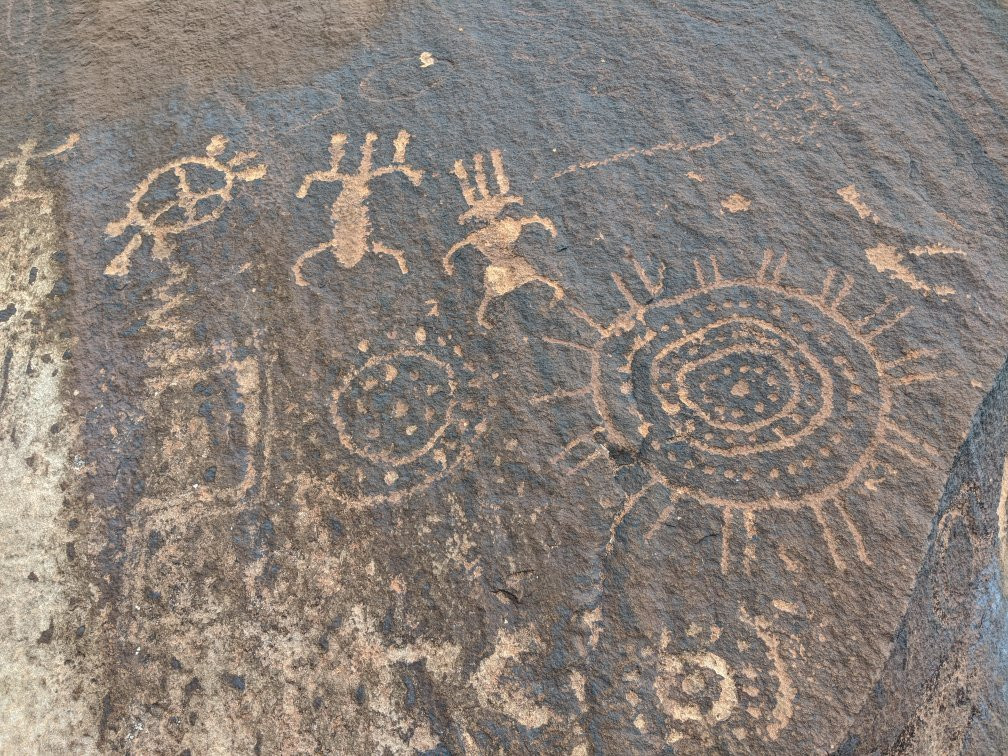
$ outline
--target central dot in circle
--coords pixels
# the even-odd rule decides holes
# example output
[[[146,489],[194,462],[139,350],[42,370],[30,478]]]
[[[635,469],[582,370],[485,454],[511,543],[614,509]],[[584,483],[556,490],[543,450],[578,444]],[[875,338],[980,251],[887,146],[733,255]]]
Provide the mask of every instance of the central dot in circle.
[[[716,359],[693,366],[688,366],[679,373],[680,385],[691,401],[713,424],[746,427],[762,423],[778,414],[792,396],[793,388],[788,377],[788,372],[774,354],[740,348]]]
[[[447,420],[453,392],[449,369],[438,361],[423,354],[406,353],[375,357],[351,378],[336,395],[336,411],[339,425],[352,447],[368,456],[396,463],[419,450],[440,434]]]
[[[778,349],[759,346],[735,345],[716,350],[705,356],[691,359],[681,352],[671,352],[660,364],[658,388],[668,403],[679,402],[698,414],[712,426],[741,431],[753,430],[765,426],[786,411],[798,388],[794,369],[785,355],[778,354]]]

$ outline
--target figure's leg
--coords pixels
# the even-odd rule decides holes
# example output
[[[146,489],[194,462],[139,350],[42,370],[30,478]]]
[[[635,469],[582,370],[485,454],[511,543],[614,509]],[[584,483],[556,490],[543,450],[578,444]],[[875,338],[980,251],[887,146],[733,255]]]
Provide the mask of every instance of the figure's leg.
[[[532,216],[520,219],[519,223],[523,227],[527,225],[540,225],[549,232],[552,237],[557,237],[557,229],[551,220],[538,215],[534,215]]]
[[[393,257],[397,262],[402,274],[408,273],[408,269],[403,252],[386,246],[378,242],[372,242],[372,250],[377,254],[383,254]]]
[[[477,311],[477,322],[484,328],[489,330],[493,327],[485,321],[485,315],[487,306],[491,298],[491,294],[486,290]]]
[[[449,276],[453,275],[453,264],[452,259],[456,253],[464,247],[469,245],[469,237],[465,238],[451,247],[443,259],[443,265],[446,272]]]
[[[553,299],[554,302],[561,300],[564,296],[564,292],[561,286],[555,282],[542,276],[537,275],[535,279],[551,288],[554,292]]]
[[[309,260],[333,246],[333,242],[329,241],[321,244],[305,252],[297,259],[292,268],[297,285],[302,286],[307,286],[308,282],[303,276],[301,272],[304,264]]]

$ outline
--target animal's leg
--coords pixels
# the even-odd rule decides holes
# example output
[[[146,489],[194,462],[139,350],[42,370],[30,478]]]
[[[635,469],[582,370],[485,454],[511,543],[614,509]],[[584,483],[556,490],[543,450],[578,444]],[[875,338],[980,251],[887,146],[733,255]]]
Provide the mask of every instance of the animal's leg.
[[[520,219],[519,222],[522,227],[529,225],[539,225],[546,229],[551,234],[552,238],[557,236],[557,230],[554,224],[549,218],[545,218],[538,215],[533,215],[528,217]]]
[[[303,253],[296,261],[292,268],[297,285],[302,286],[307,286],[308,282],[303,276],[301,272],[304,264],[309,260],[333,246],[333,242],[329,241],[321,244]]]
[[[561,300],[564,296],[564,292],[561,286],[555,282],[542,276],[537,275],[534,279],[546,285],[552,289],[554,293],[553,300],[555,302]]]
[[[489,291],[485,291],[483,298],[477,310],[477,322],[484,328],[489,330],[493,327],[485,321],[485,315],[487,306],[492,296]]]
[[[449,276],[453,275],[454,266],[453,265],[452,259],[458,251],[472,243],[470,240],[473,235],[470,235],[453,245],[443,259],[443,265],[446,272]]]
[[[377,254],[383,254],[393,257],[397,262],[402,274],[408,273],[408,269],[403,252],[386,246],[378,242],[372,242],[372,250]]]

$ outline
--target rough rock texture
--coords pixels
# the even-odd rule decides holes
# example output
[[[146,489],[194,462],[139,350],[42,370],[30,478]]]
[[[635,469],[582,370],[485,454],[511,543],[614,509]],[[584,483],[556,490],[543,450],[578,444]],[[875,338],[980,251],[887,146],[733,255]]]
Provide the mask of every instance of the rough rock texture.
[[[913,746],[999,747],[998,710],[978,691],[974,718],[942,708],[955,677],[983,667],[991,686],[1003,685],[1004,664],[990,666],[1005,605],[984,603],[970,567],[990,566],[987,516],[996,480],[941,498],[957,451],[1008,350],[1006,8],[993,2],[581,2],[88,2],[13,0],[0,8],[0,357],[0,594],[10,608],[0,628],[0,752],[381,753],[804,753],[886,746],[916,711]],[[951,548],[963,579],[932,651],[955,636],[970,649],[916,697],[892,696],[892,686],[919,682],[937,656],[897,659],[919,647],[935,618],[914,607],[942,572],[929,561]],[[938,548],[927,537],[938,510]]]
[[[1003,749],[1008,735],[1008,675],[1004,674],[1008,660],[1008,383],[1008,363],[977,413],[969,434],[956,459],[929,537],[928,551],[890,657],[852,734],[839,753],[996,753]]]

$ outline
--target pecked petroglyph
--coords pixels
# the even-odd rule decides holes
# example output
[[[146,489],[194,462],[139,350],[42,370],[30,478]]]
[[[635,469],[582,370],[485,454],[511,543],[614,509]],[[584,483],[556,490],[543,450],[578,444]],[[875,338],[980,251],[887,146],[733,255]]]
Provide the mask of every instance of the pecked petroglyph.
[[[524,205],[524,198],[510,193],[510,183],[505,172],[500,150],[492,150],[490,156],[498,191],[496,195],[492,193],[487,181],[483,153],[478,153],[473,157],[475,187],[462,161],[455,161],[454,171],[469,209],[458,216],[458,224],[463,225],[474,219],[482,225],[451,247],[443,259],[444,269],[450,277],[454,272],[453,257],[465,247],[474,247],[488,262],[483,279],[484,295],[477,312],[477,320],[485,329],[491,327],[485,320],[486,308],[491,300],[505,295],[528,283],[538,282],[552,289],[554,302],[564,297],[563,289],[558,283],[543,276],[523,257],[514,251],[524,228],[531,225],[542,226],[554,239],[558,233],[552,220],[535,214],[514,218],[503,215],[507,205]]]
[[[21,143],[17,152],[0,160],[0,175],[8,169],[12,170],[7,193],[0,197],[0,210],[8,208],[17,203],[26,202],[37,202],[43,213],[52,213],[52,195],[50,190],[27,187],[30,172],[28,167],[32,161],[60,155],[71,149],[78,143],[80,136],[76,133],[71,133],[62,144],[48,150],[37,151],[38,140],[30,139]]]
[[[924,283],[907,265],[908,259],[907,254],[914,257],[942,255],[966,256],[964,251],[939,244],[912,247],[904,253],[892,245],[880,244],[865,250],[865,256],[877,271],[888,275],[891,279],[901,282],[912,290],[935,294],[939,296],[950,296],[955,294],[955,289],[945,285]]]
[[[796,639],[782,632],[771,619],[752,614],[743,604],[729,626],[692,624],[676,636],[667,628],[663,629],[656,647],[643,649],[641,654],[653,671],[652,689],[657,707],[665,744],[679,748],[708,748],[727,742],[765,745],[777,741],[792,720],[797,692],[790,669],[797,645]],[[649,677],[634,673],[627,675],[631,688],[627,695],[628,702],[643,710],[640,693]],[[647,718],[638,715],[637,730],[646,730]]]
[[[205,156],[182,157],[150,172],[137,186],[125,217],[106,226],[107,236],[118,237],[131,228],[139,228],[104,269],[107,276],[126,277],[145,236],[152,238],[151,257],[164,265],[140,330],[148,339],[143,354],[149,370],[146,382],[148,412],[168,424],[148,480],[148,491],[184,511],[190,486],[206,495],[227,490],[238,499],[246,495],[265,472],[261,454],[268,453],[269,441],[265,433],[270,405],[268,380],[257,334],[249,334],[242,344],[229,338],[204,345],[190,338],[198,327],[197,305],[201,300],[197,272],[191,263],[179,261],[173,253],[172,237],[217,219],[232,200],[237,182],[254,182],[266,176],[266,165],[248,165],[257,155],[253,152],[238,152],[226,162],[222,159],[230,140],[218,134],[208,143]],[[193,393],[212,393],[222,384],[232,384],[240,404],[221,415],[199,410]],[[213,450],[230,449],[234,437],[241,438],[240,471],[218,477]]]
[[[837,190],[837,194],[856,211],[860,220],[869,219],[874,223],[879,223],[879,218],[861,198],[859,193],[855,186],[852,184]]]
[[[572,173],[603,167],[629,160],[636,157],[650,158],[665,153],[692,153],[706,150],[721,144],[731,137],[734,133],[729,132],[725,134],[715,134],[711,139],[691,144],[681,141],[672,141],[660,143],[646,148],[633,147],[598,160],[591,160],[569,165],[565,168],[554,173],[552,177],[556,179]]]
[[[950,296],[956,293],[954,288],[941,284],[929,283],[919,277],[911,268],[909,264],[911,258],[938,256],[967,256],[963,250],[939,243],[914,246],[904,251],[890,244],[880,243],[864,250],[864,254],[869,263],[880,273],[886,274],[890,279],[900,282],[912,290],[927,294],[932,293],[943,297]],[[864,202],[855,186],[852,184],[837,190],[837,194],[855,210],[861,220],[869,219],[874,224],[879,224],[879,216]]]
[[[731,543],[739,519],[744,531],[743,568],[748,571],[754,559],[759,513],[769,510],[810,510],[815,516],[834,566],[843,571],[849,558],[871,561],[858,525],[849,515],[847,499],[863,495],[862,483],[881,463],[880,456],[891,450],[922,466],[937,452],[902,428],[892,415],[893,393],[900,387],[939,379],[942,373],[913,366],[933,354],[919,350],[889,358],[879,339],[911,312],[890,299],[864,318],[852,319],[843,309],[854,280],[830,270],[817,292],[793,288],[782,280],[787,257],[767,251],[755,277],[725,278],[714,256],[707,266],[695,261],[696,287],[681,294],[665,294],[661,280],[652,280],[638,264],[640,283],[651,296],[643,304],[616,273],[612,279],[628,305],[624,313],[605,326],[575,307],[571,309],[598,335],[595,343],[579,343],[544,337],[548,343],[583,354],[591,362],[591,379],[586,385],[541,397],[538,401],[590,400],[609,443],[624,449],[640,449],[645,482],[629,495],[611,525],[608,549],[612,550],[618,526],[652,489],[664,489],[671,501],[644,536],[647,541],[688,501],[719,507],[723,515],[721,569],[728,574],[733,557]],[[843,443],[852,427],[873,429],[865,446]],[[836,530],[846,531],[854,548],[849,556],[839,544]],[[770,491],[763,495],[753,481],[769,484]],[[582,445],[579,438],[562,455]]]
[[[727,212],[731,214],[748,211],[751,207],[752,203],[750,199],[739,193],[735,193],[722,200],[720,204],[722,213]]]
[[[860,106],[851,89],[842,78],[830,73],[823,62],[813,63],[803,62],[793,68],[769,69],[764,76],[752,75],[750,84],[741,91],[751,99],[751,107],[744,117],[745,124],[757,135],[767,141],[779,141],[800,145],[817,138],[829,127],[838,127],[842,113]]]
[[[149,236],[153,243],[151,254],[157,260],[167,260],[171,252],[169,238],[219,218],[232,198],[236,182],[254,182],[264,177],[267,171],[265,164],[243,167],[257,156],[255,152],[237,152],[229,161],[220,160],[230,141],[222,135],[215,135],[208,144],[204,156],[191,156],[180,158],[150,172],[136,187],[125,216],[106,225],[106,234],[110,237],[119,237],[132,227],[140,228],[129,239],[121,253],[111,260],[106,269],[106,275],[121,276],[128,274],[133,256],[142,244],[144,236]],[[171,198],[165,201],[156,195],[168,189]]]
[[[364,363],[346,373],[332,394],[331,415],[342,448],[351,455],[337,464],[334,486],[358,506],[386,501],[397,502],[423,490],[450,474],[472,456],[471,443],[486,432],[488,423],[483,413],[493,405],[490,379],[479,372],[467,359],[452,334],[421,325],[409,334],[389,333],[387,341],[364,341],[358,347]]]
[[[376,254],[394,257],[403,275],[409,271],[403,252],[371,239],[372,225],[367,201],[371,194],[370,182],[376,178],[398,172],[406,177],[414,187],[419,186],[424,173],[406,163],[406,152],[411,134],[401,129],[394,142],[394,155],[390,164],[377,168],[373,168],[373,154],[378,135],[372,131],[368,133],[361,148],[361,158],[356,173],[341,172],[340,166],[345,156],[347,134],[337,133],[332,136],[329,149],[331,161],[330,169],[307,174],[297,192],[296,197],[304,199],[315,182],[337,182],[342,185],[341,192],[330,208],[333,226],[332,239],[316,246],[299,256],[293,267],[296,283],[305,287],[308,283],[303,274],[303,266],[312,258],[329,250],[342,267],[353,268],[369,250]]]

